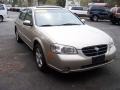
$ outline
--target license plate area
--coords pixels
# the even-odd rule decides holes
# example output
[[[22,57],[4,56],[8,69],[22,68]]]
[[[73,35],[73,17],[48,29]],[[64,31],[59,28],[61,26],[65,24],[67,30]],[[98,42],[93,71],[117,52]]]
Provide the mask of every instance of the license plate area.
[[[92,64],[97,65],[97,64],[101,64],[105,62],[105,55],[103,55],[101,56],[93,57],[92,60]]]

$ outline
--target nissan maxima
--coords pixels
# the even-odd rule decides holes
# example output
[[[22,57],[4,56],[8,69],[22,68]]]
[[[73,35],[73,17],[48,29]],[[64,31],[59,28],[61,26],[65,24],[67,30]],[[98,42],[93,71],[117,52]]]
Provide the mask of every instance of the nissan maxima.
[[[37,65],[42,72],[47,71],[47,68],[51,67],[56,70],[63,73],[75,72],[87,70],[103,66],[113,61],[115,56],[116,50],[113,40],[110,36],[101,30],[98,29],[85,24],[85,21],[77,17],[72,13],[70,11],[58,6],[40,6],[36,7],[31,7],[26,9],[21,12],[19,16],[15,22],[15,31],[17,43],[22,41],[26,43],[30,48],[33,52],[35,61],[36,61]]]

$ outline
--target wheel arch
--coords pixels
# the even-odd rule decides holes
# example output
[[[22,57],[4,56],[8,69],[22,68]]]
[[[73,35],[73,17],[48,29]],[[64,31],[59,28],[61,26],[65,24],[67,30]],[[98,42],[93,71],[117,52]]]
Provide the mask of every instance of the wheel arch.
[[[47,57],[45,50],[45,48],[42,42],[39,38],[35,38],[33,42],[33,49],[32,49],[34,53],[35,49],[35,47],[38,43],[39,44],[41,48],[46,62],[47,62],[46,59],[47,61],[46,55]]]
[[[36,37],[33,41],[33,52],[34,50],[36,45],[39,44],[43,52],[44,53],[45,53],[44,48],[45,48],[41,40],[37,38]]]

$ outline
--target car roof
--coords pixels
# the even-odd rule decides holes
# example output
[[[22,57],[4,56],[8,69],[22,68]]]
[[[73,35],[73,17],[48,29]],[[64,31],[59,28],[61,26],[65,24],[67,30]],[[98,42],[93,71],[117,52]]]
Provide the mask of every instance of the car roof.
[[[61,8],[62,10],[62,7],[58,6],[48,5],[43,5],[39,6],[27,7],[34,10],[35,9],[60,9]]]
[[[4,5],[5,4],[0,4],[0,5]]]

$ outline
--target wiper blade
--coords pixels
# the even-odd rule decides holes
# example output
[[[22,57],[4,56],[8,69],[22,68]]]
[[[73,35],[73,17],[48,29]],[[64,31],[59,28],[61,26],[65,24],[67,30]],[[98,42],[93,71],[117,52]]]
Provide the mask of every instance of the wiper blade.
[[[55,26],[53,25],[45,24],[47,25],[42,25],[39,27],[50,26]]]
[[[67,23],[63,24],[60,25],[82,25],[80,24],[70,23]]]

